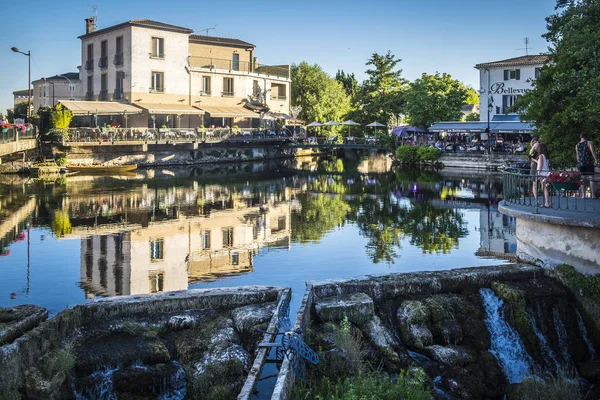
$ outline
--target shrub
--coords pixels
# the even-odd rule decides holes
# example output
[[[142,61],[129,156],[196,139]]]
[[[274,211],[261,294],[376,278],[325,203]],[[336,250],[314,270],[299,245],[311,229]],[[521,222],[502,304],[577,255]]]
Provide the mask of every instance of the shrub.
[[[425,146],[418,148],[417,152],[420,160],[425,162],[429,162],[437,160],[440,156],[441,152],[440,150],[433,147]]]
[[[42,363],[40,368],[46,377],[51,378],[60,373],[69,371],[74,367],[75,363],[75,356],[69,351],[65,349],[61,349],[51,353],[47,357]]]
[[[55,157],[55,161],[57,165],[61,167],[66,166],[68,162],[67,155],[66,153],[58,153]]]
[[[419,156],[417,147],[412,146],[408,146],[404,145],[406,146],[401,146],[396,149],[396,159],[402,163],[413,164],[419,161]]]
[[[529,379],[524,381],[518,388],[515,398],[519,400],[560,400],[565,399],[576,400],[580,400],[584,398],[579,389],[577,383],[568,380],[562,377],[553,377],[545,381],[541,381],[537,379]]]

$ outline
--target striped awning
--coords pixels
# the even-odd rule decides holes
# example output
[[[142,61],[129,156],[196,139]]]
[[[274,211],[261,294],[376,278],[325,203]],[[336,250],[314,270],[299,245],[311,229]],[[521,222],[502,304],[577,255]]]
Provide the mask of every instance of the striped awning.
[[[173,114],[184,115],[200,115],[204,114],[204,111],[196,107],[184,104],[169,104],[147,103],[136,103],[136,105],[147,111],[150,114],[156,114],[169,115]]]
[[[260,118],[259,114],[241,106],[218,107],[208,106],[200,106],[200,109],[204,111],[209,114],[211,118],[250,118]]]
[[[116,102],[92,101],[83,101],[61,100],[59,103],[72,112],[74,116],[93,115],[108,115],[131,114],[139,114],[143,112],[141,108],[128,104]]]

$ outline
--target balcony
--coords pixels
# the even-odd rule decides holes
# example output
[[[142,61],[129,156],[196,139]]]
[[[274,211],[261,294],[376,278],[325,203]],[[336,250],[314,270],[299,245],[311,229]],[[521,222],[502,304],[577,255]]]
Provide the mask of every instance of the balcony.
[[[234,96],[234,92],[222,92],[222,96],[225,97],[232,97]]]
[[[149,57],[153,59],[163,59],[165,58],[165,54],[163,53],[157,53],[151,52],[153,53],[149,53]]]
[[[113,64],[116,66],[122,66],[124,63],[124,57],[123,53],[116,53],[113,60]]]
[[[99,93],[99,100],[102,101],[108,101],[108,91],[106,90],[101,90]]]
[[[88,91],[87,93],[86,91],[85,100],[88,101],[92,101],[96,100],[94,98],[94,93],[92,91]]]
[[[149,92],[152,93],[164,93],[165,89],[163,88],[149,88]]]
[[[108,57],[104,56],[106,57],[100,57],[99,60],[98,64],[99,68],[104,69],[108,68]]]
[[[115,89],[114,93],[113,94],[113,100],[123,100],[123,91],[120,89]]]
[[[235,62],[231,59],[221,59],[208,57],[190,56],[189,61],[190,67],[211,70],[235,71],[241,73],[254,73],[273,76],[273,77],[289,79],[289,68],[277,66],[258,66],[253,62],[244,61],[240,60]]]
[[[89,71],[93,71],[94,69],[94,60],[92,59],[90,59],[85,62],[85,70]]]

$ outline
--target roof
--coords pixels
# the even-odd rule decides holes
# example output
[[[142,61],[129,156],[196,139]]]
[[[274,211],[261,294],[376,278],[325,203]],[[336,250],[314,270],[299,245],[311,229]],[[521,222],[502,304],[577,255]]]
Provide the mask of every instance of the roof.
[[[41,78],[31,82],[34,83],[34,84],[45,80],[48,81],[61,81],[66,83],[68,80],[73,81],[79,81],[79,73],[77,72],[68,72],[70,73],[65,73],[52,76],[51,77]],[[66,77],[67,79],[64,78]]]
[[[466,104],[462,106],[461,111],[464,112],[475,112],[479,109],[479,105],[470,104]]]
[[[538,65],[543,64],[549,61],[550,57],[544,54],[539,54],[537,55],[529,55],[517,57],[512,58],[498,61],[476,64],[475,68],[479,69],[483,68],[496,67],[524,66],[529,65]]]
[[[62,100],[58,102],[71,111],[75,115],[115,115],[127,113],[128,114],[139,114],[143,112],[143,110],[133,105],[123,103],[115,102],[91,101],[80,101]]]
[[[164,30],[174,32],[190,34],[194,32],[192,29],[164,23],[156,21],[145,19],[139,19],[135,20],[131,20],[115,25],[106,28],[100,29],[90,33],[79,36],[79,38],[89,37],[98,34],[105,33],[110,31],[119,29],[124,27],[131,26],[153,29]]]
[[[210,115],[211,118],[219,118],[223,117],[227,118],[229,117],[252,118],[259,118],[258,114],[249,110],[246,108],[241,106],[229,107],[218,107],[200,106],[201,109]]]
[[[20,90],[14,91],[12,92],[14,96],[27,96],[29,91],[28,89],[23,89],[25,90]],[[33,98],[33,91],[31,91],[32,95]]]
[[[200,115],[205,112],[198,108],[185,104],[167,104],[145,103],[136,103],[135,105],[145,110],[150,114],[177,114],[196,115]]]
[[[197,35],[193,34],[189,37],[189,41],[193,43],[206,44],[216,45],[237,47],[244,48],[252,48],[257,47],[250,43],[234,38],[228,38],[212,36]]]

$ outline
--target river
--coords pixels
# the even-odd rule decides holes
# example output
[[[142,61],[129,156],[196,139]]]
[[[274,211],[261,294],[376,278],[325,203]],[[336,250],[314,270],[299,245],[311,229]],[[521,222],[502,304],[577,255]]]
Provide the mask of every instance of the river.
[[[29,179],[4,179],[0,185],[0,307],[32,303],[46,307],[52,316],[66,307],[103,297],[198,288],[246,285],[275,285],[291,287],[293,291],[292,309],[297,309],[307,281],[375,274],[497,265],[507,262],[500,256],[516,252],[515,221],[497,211],[502,187],[501,177],[444,170],[439,172],[406,170],[384,173],[359,173],[344,165],[344,161],[329,160],[301,169],[287,167],[283,164],[251,164],[223,165],[193,169],[148,169],[117,177],[71,176],[49,181]]]

